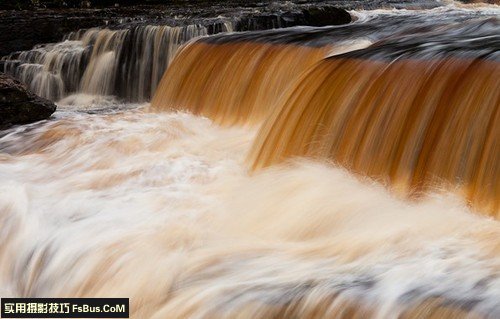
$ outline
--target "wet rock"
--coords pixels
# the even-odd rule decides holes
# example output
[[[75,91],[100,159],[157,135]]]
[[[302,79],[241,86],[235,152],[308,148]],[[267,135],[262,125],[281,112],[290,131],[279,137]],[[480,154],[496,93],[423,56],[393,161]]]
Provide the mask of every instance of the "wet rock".
[[[500,5],[500,0],[459,0],[460,2],[468,4],[479,3],[484,3]]]
[[[0,3],[0,10],[20,10],[29,9],[33,8],[32,1],[28,0],[2,0]]]
[[[9,126],[9,125],[30,123],[49,118],[56,109],[56,105],[52,102],[38,96],[26,89],[26,87],[18,81],[7,75],[0,72],[0,129]]]
[[[336,8],[325,2],[301,4],[299,0],[285,2],[233,1],[217,1],[199,2],[181,1],[152,6],[140,5],[127,7],[85,8],[72,9],[68,8],[34,8],[27,10],[3,10],[0,6],[0,58],[13,52],[32,49],[36,44],[59,42],[65,34],[82,29],[97,27],[122,28],[129,24],[163,24],[167,25],[192,24],[213,25],[213,19],[221,16],[236,23],[236,31],[259,30],[305,25],[320,26],[342,24],[350,22],[350,16],[345,10]],[[217,33],[218,30],[214,29],[208,33]],[[8,6],[12,9],[17,6]],[[18,8],[27,9],[23,6]]]
[[[315,26],[339,25],[346,24],[351,22],[351,17],[349,13],[345,10],[340,8],[333,7],[329,7],[315,8],[313,7],[303,11],[306,25]]]
[[[39,10],[29,11],[0,11],[0,49],[0,57],[15,51],[32,49],[34,45],[41,43],[47,43],[60,41],[65,34],[69,32],[84,28],[88,28],[96,26],[104,26],[106,18],[91,12],[84,12],[78,15],[68,12],[37,11]]]
[[[290,27],[302,25],[311,26],[318,26],[339,25],[346,24],[351,22],[351,15],[345,10],[340,8],[328,6],[322,6],[318,7],[312,7],[306,8],[300,11],[292,11],[276,13],[269,13],[251,14],[240,18],[237,24],[236,31],[249,31],[273,29]]]

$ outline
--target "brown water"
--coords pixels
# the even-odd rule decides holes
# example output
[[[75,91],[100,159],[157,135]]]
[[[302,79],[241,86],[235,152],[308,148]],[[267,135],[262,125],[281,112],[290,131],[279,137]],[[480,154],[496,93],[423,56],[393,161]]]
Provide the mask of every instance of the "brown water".
[[[273,45],[246,42],[234,44],[230,43],[218,45],[199,43],[194,43],[180,53],[166,73],[151,103],[154,108],[163,110],[174,109],[179,106],[195,114],[199,114],[213,119],[219,124],[231,124],[260,123],[268,114],[270,109],[289,86],[291,82],[326,55],[327,49],[284,45]]]
[[[157,110],[179,109],[206,116],[221,124],[258,124],[265,119],[249,156],[249,163],[254,170],[301,156],[330,160],[358,174],[366,175],[411,198],[416,197],[430,189],[442,188],[462,195],[472,207],[482,213],[497,217],[500,212],[500,154],[498,149],[500,133],[500,79],[499,40],[495,33],[498,28],[498,19],[478,18],[434,26],[430,20],[414,21],[428,24],[415,35],[404,29],[385,39],[386,32],[410,17],[388,16],[394,20],[387,25],[377,20],[337,28],[311,29],[216,37],[200,40],[185,47],[165,75],[152,102],[152,107]],[[368,33],[367,26],[375,29]]]
[[[259,168],[297,156],[307,156],[330,159],[354,172],[367,175],[391,185],[399,191],[406,193],[418,192],[449,183],[474,206],[488,214],[499,217],[500,183],[500,162],[498,146],[500,141],[500,84],[498,76],[500,72],[500,63],[496,61],[451,58],[421,61],[406,59],[390,62],[343,58],[326,60],[316,66],[280,103],[275,112],[263,126],[256,140],[251,156],[253,168]]]
[[[151,106],[122,103],[116,98],[87,93],[59,103],[58,112],[49,120],[0,132],[0,297],[130,297],[132,318],[500,318],[500,232],[498,212],[498,8],[488,6],[466,7],[449,6],[423,11],[387,10],[352,12],[359,20],[350,26],[226,34],[198,39],[179,50],[158,89]]]

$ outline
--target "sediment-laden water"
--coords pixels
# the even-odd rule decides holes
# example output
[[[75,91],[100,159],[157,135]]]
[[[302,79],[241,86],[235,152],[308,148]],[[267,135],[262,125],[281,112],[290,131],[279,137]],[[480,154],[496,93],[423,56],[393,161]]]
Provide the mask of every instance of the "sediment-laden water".
[[[359,19],[352,25],[226,34],[195,39],[177,53],[149,104],[132,104],[107,93],[80,90],[59,102],[59,109],[49,120],[0,132],[0,295],[22,297],[131,297],[131,318],[496,318],[500,316],[500,226],[498,222],[499,135],[498,7],[482,5],[459,7],[454,4],[430,10],[382,10],[350,12]],[[107,70],[98,64],[93,67],[94,75]],[[102,59],[115,50],[103,51]]]

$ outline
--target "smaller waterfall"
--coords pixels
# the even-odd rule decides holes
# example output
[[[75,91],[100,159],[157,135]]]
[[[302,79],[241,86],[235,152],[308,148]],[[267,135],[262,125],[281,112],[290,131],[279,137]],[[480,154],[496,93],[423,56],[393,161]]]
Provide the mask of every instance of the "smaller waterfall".
[[[88,64],[83,74],[80,85],[80,92],[96,95],[112,95],[114,91],[114,86],[117,66],[117,54],[121,51],[123,42],[129,30],[119,30],[115,31],[104,29],[106,30],[92,30],[89,36],[95,40],[91,56]]]
[[[85,60],[86,52],[84,45],[82,41],[66,41],[56,44],[49,44],[37,46],[31,50],[18,53],[14,53],[4,59],[4,72],[13,75],[22,82],[27,84],[32,91],[39,95],[52,100],[58,100],[67,92],[73,92],[77,90],[80,77],[82,73],[80,67]]]
[[[181,45],[196,37],[208,35],[209,32],[205,26],[197,25],[190,25],[183,27],[157,26],[148,25],[134,29],[124,44],[124,53],[120,58],[120,68],[119,73],[120,81],[117,88],[119,95],[124,97],[128,100],[137,101],[146,101],[150,99],[156,88],[164,72]],[[221,31],[226,32],[231,30],[229,22]]]
[[[39,45],[31,50],[13,53],[3,58],[3,68],[5,72],[14,76],[27,85],[34,92],[43,97],[56,101],[74,93],[83,93],[91,95],[115,95],[130,101],[148,101],[167,67],[181,45],[193,38],[209,34],[207,27],[200,25],[172,26],[158,26],[146,25],[127,29],[115,30],[94,28],[87,30],[81,30],[67,34],[61,43]],[[219,23],[221,27],[212,29],[216,32],[232,32],[232,23]]]

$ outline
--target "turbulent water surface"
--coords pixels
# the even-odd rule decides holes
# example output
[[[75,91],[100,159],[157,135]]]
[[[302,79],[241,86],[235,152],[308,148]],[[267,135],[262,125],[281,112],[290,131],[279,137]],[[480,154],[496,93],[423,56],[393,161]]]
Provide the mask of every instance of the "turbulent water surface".
[[[495,66],[481,78],[486,88],[498,88],[498,47],[498,8],[489,5],[459,8],[455,5],[426,11],[388,10],[353,12],[359,21],[347,27],[309,29],[297,28],[290,32],[250,33],[209,37],[182,49],[160,85],[152,105],[127,103],[101,92],[81,90],[60,100],[58,111],[49,120],[0,132],[0,296],[5,297],[129,297],[132,318],[500,318],[500,228],[491,207],[473,206],[465,196],[446,187],[427,188],[416,198],[404,196],[373,176],[353,169],[330,154],[306,158],[285,156],[269,167],[253,170],[251,152],[272,139],[271,123],[260,126],[264,120],[279,122],[280,114],[290,114],[287,123],[306,118],[317,133],[338,119],[311,102],[310,116],[285,109],[300,104],[310,89],[324,100],[314,81],[330,83],[327,76],[339,68],[329,65],[342,53],[361,49],[346,57],[371,59],[387,70],[403,55],[422,60],[444,56],[487,60]],[[417,45],[406,37],[411,24],[434,21],[448,31],[448,42],[433,36],[433,29],[419,29],[436,41]],[[494,159],[482,165],[492,174],[498,174],[498,126],[491,131],[493,150],[480,151]],[[298,123],[292,143],[319,144],[321,140],[307,140],[307,131]],[[480,91],[490,103],[494,120],[498,118],[498,91]],[[479,189],[493,188],[487,203],[498,202],[496,185],[480,184]],[[279,63],[290,64],[300,60],[300,74],[291,73]],[[376,100],[390,108],[389,89]],[[104,50],[96,63],[94,73],[103,72]],[[336,96],[353,104],[347,88]],[[386,43],[371,51],[369,45],[386,38]],[[444,99],[425,92],[426,102]],[[270,144],[266,146],[280,152],[280,144]],[[436,93],[441,85],[452,85],[435,80]],[[318,124],[315,111],[326,116]],[[422,82],[433,81],[428,70]],[[484,39],[483,45],[474,45],[474,39]],[[339,81],[329,87],[344,88]],[[368,70],[359,65],[350,70]],[[461,51],[455,45],[465,43]],[[366,84],[371,78],[357,81]],[[308,34],[299,40],[297,34]],[[390,37],[398,29],[398,36]]]

